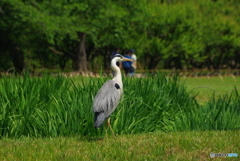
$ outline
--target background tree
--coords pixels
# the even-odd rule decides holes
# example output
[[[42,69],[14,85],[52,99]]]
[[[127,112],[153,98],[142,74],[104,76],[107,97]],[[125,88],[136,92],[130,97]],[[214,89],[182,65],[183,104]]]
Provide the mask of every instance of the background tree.
[[[240,9],[240,2],[223,0],[216,1],[200,0],[195,1],[187,0],[168,0],[164,1],[150,0],[131,0],[127,1],[109,0],[103,2],[95,0],[91,1],[84,0],[80,1],[53,0],[49,1],[41,0],[13,0],[9,1],[0,1],[0,26],[1,40],[0,49],[1,67],[4,71],[13,66],[20,72],[25,68],[36,70],[43,68],[52,69],[60,69],[64,71],[74,70],[80,72],[99,70],[103,65],[104,69],[108,69],[110,53],[114,48],[118,47],[122,48],[122,54],[126,50],[132,48],[136,49],[139,62],[142,68],[151,69],[158,69],[162,68],[171,69],[181,69],[204,68],[212,69],[231,68],[240,68],[240,29],[239,25]]]

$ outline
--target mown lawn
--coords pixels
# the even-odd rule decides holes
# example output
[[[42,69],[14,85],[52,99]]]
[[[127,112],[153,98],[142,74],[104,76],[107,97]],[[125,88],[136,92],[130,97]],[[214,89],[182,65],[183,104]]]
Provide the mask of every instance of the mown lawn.
[[[239,92],[240,90],[240,77],[210,77],[212,78],[205,77],[191,78],[193,77],[189,77],[185,78],[181,78],[181,81],[184,82],[188,90],[189,91],[190,91],[197,95],[196,99],[202,103],[207,101],[212,98],[213,94],[215,93],[217,96],[226,94],[230,94],[232,90],[236,87]]]
[[[110,161],[117,160],[121,161],[148,160],[152,161],[153,160],[180,160],[184,161],[189,160],[211,160],[210,155],[211,152],[218,153],[240,153],[240,148],[239,144],[240,140],[239,135],[239,131],[196,131],[194,132],[161,133],[152,133],[132,135],[118,136],[116,140],[110,136],[104,139],[92,138],[71,137],[67,138],[62,137],[46,139],[20,138],[22,139],[2,139],[0,142],[0,160],[12,161],[13,160],[22,160],[26,161],[37,160],[41,161],[48,160],[65,161],[78,160],[103,160]],[[218,160],[224,160],[227,158],[214,158]],[[239,160],[239,156],[238,158],[230,158],[228,159]]]

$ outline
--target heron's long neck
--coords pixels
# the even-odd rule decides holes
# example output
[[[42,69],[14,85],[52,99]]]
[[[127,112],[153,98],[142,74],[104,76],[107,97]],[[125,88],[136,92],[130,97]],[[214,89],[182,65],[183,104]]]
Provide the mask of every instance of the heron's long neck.
[[[111,63],[111,67],[114,72],[114,76],[113,80],[115,80],[122,84],[122,79],[121,72],[120,68],[116,65],[116,61],[112,61]]]

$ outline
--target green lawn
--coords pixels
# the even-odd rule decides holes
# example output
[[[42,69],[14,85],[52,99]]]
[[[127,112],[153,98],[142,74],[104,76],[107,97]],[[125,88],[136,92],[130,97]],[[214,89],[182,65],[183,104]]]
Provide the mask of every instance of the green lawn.
[[[47,160],[66,161],[77,160],[75,161],[84,160],[103,160],[110,161],[117,160],[121,161],[150,160],[167,160],[165,161],[174,160],[210,160],[210,152],[219,153],[236,153],[240,154],[240,148],[239,144],[240,140],[239,135],[239,131],[206,131],[204,132],[189,132],[167,133],[151,133],[134,135],[118,136],[116,140],[112,137],[103,139],[85,138],[74,137],[66,138],[34,139],[30,138],[14,139],[2,139],[0,142],[0,160],[12,161],[15,160],[22,160],[26,161],[31,160],[37,160],[42,161]],[[239,160],[239,156],[238,158],[230,158],[228,159]],[[227,158],[217,158],[217,160],[225,159]]]
[[[213,93],[214,93],[219,96],[220,95],[228,94],[236,87],[239,92],[240,92],[240,77],[210,77],[212,78],[205,77],[191,78],[187,77],[189,78],[181,78],[181,81],[184,82],[188,90],[189,91],[194,92],[192,93],[197,94],[197,100],[201,102],[205,102],[209,100],[213,95]]]

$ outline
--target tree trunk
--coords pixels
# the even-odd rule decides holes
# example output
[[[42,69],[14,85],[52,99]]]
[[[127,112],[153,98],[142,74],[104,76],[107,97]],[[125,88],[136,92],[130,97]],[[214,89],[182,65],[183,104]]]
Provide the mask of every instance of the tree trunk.
[[[14,67],[17,71],[18,72],[22,72],[25,67],[24,59],[24,55],[22,50],[14,43],[13,43],[9,46],[11,46],[9,52],[10,50],[10,55],[12,59],[12,64],[13,62]]]
[[[22,72],[25,67],[24,57],[24,53],[23,52],[17,44],[11,39],[10,40],[8,33],[4,31],[0,31],[0,38],[1,50],[5,52],[9,52],[9,54],[12,60],[13,65],[17,72]]]
[[[88,71],[87,66],[86,48],[85,44],[86,34],[87,33],[79,32],[77,33],[80,40],[81,41],[77,42],[77,49],[76,58],[72,61],[74,61],[74,70],[80,72],[86,72]]]
[[[160,59],[160,57],[155,55],[153,55],[145,54],[145,59],[147,66],[148,69],[151,70],[155,69],[159,63]]]

